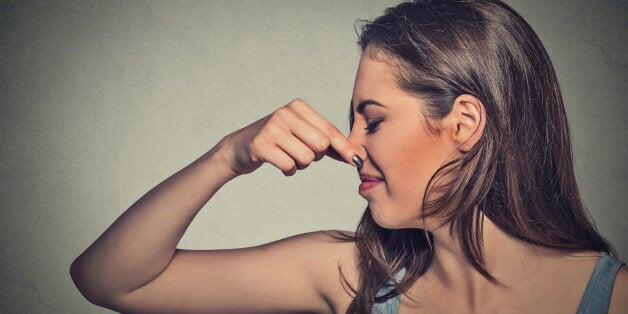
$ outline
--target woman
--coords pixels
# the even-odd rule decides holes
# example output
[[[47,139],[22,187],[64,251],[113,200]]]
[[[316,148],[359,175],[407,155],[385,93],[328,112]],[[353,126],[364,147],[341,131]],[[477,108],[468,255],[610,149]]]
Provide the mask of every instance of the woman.
[[[536,35],[514,11],[498,1],[434,1],[403,3],[363,27],[359,42],[362,52],[351,103],[351,132],[347,138],[302,100],[297,99],[256,122],[227,136],[200,158],[155,187],[133,205],[71,265],[71,274],[79,290],[93,303],[123,312],[312,312],[320,313],[417,312],[619,312],[628,308],[628,270],[613,258],[613,250],[588,221],[575,184],[567,123],[558,84],[549,59]],[[356,166],[362,182],[359,193],[370,203],[355,233],[319,232],[296,236],[258,247],[232,250],[200,251],[176,250],[176,245],[201,207],[228,181],[270,163],[289,176],[327,155]]]

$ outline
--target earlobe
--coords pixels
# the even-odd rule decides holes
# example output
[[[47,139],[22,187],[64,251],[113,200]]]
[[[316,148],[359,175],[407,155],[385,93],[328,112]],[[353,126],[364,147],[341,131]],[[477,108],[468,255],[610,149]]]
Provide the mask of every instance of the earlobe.
[[[481,101],[473,95],[468,94],[464,94],[457,97],[450,112],[454,121],[452,121],[455,126],[455,130],[451,135],[459,151],[463,153],[471,150],[480,139],[483,134],[486,122],[486,114],[485,109]]]

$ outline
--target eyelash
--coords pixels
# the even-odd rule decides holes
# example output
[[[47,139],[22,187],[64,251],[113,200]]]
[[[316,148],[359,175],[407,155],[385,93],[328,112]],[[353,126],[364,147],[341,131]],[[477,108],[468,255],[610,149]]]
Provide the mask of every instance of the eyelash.
[[[369,123],[367,123],[367,127],[364,130],[368,131],[366,132],[369,133],[374,133],[377,129],[380,123],[384,121],[381,119],[380,119]]]

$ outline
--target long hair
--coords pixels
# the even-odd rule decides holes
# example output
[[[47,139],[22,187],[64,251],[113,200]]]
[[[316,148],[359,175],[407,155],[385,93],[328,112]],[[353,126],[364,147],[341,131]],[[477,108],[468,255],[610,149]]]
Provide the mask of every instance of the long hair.
[[[425,116],[432,121],[438,121],[449,113],[456,98],[463,94],[473,95],[481,101],[486,111],[486,126],[480,139],[471,150],[440,168],[430,180],[420,211],[424,218],[435,217],[450,227],[450,233],[458,239],[469,262],[488,279],[497,282],[486,269],[482,252],[482,220],[485,216],[507,233],[525,243],[565,251],[603,251],[614,254],[612,248],[596,231],[580,198],[574,174],[569,131],[561,93],[552,64],[539,39],[529,25],[511,8],[497,0],[461,1],[425,0],[404,3],[386,10],[384,15],[362,26],[358,42],[363,54],[379,61],[389,62],[395,69],[396,82],[401,89],[418,96],[426,103]],[[377,225],[367,207],[353,238],[360,252],[360,280],[348,313],[368,313],[375,302],[380,302],[405,292],[429,267],[433,254],[429,233],[419,229],[388,230]],[[378,289],[388,281],[395,283],[386,295],[376,295]],[[404,278],[396,282],[393,275],[403,268],[407,269]],[[429,192],[439,188],[438,196],[430,198]],[[440,194],[441,186],[448,187]],[[456,176],[446,175],[455,171]]]

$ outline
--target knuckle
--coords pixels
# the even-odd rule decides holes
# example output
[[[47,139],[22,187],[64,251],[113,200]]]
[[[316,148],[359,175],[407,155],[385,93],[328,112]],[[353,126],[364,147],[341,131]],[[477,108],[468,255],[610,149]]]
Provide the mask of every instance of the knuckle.
[[[257,162],[264,158],[265,152],[268,150],[266,149],[268,145],[265,139],[261,138],[256,138],[251,141],[250,154],[252,157],[253,161]]]
[[[337,147],[338,149],[342,151],[342,153],[348,153],[350,150],[351,152],[351,147],[347,141],[339,141]]]
[[[266,139],[263,137],[259,135],[257,135],[251,140],[250,145],[253,148],[259,148],[263,147],[266,143]]]
[[[312,163],[315,159],[316,158],[316,154],[312,151],[308,151],[310,152],[305,153],[305,155],[303,158],[304,164],[308,165]]]
[[[289,118],[292,114],[292,113],[291,109],[285,106],[276,110],[271,117],[271,120],[275,121],[279,120],[280,121],[284,121]]]
[[[306,168],[315,161],[317,156],[314,152],[310,150],[309,152],[304,153],[300,156],[297,158],[297,162],[296,165],[298,170],[301,170]]]
[[[325,136],[320,136],[320,138],[315,141],[313,149],[317,152],[321,152],[326,151],[331,144],[331,142],[329,138]]]
[[[294,160],[288,159],[283,163],[282,168],[282,170],[288,171],[294,168],[296,168],[296,164]]]
[[[277,123],[271,123],[273,122],[266,124],[264,128],[264,131],[270,135],[276,135],[280,133],[281,132],[281,128],[280,127]]]
[[[330,123],[326,123],[323,131],[329,136],[334,136],[339,132],[337,128],[333,125]]]
[[[318,153],[315,155],[315,159],[313,160],[317,161],[321,160],[325,155],[324,153]]]
[[[296,108],[302,108],[308,106],[308,105],[303,99],[299,98],[295,98],[295,99],[291,101],[288,105],[289,107]]]
[[[288,164],[283,166],[279,169],[287,176],[292,176],[297,171],[297,167],[295,163],[290,164],[292,165]]]

